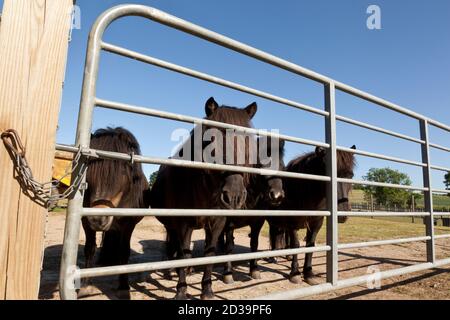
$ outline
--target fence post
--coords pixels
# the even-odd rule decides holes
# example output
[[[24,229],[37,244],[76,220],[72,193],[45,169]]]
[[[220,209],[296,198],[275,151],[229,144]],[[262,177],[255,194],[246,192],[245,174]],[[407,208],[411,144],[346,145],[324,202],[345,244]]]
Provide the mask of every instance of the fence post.
[[[4,0],[0,33],[0,132],[9,129],[16,129],[26,149],[26,157],[36,179],[43,182],[50,181],[54,156],[55,139],[67,56],[71,11],[73,7],[73,0],[44,1],[38,0]],[[38,295],[43,252],[44,234],[47,210],[35,203],[22,193],[19,185],[14,178],[14,168],[10,156],[1,142],[0,144],[0,299],[36,299]]]
[[[431,214],[425,218],[426,230],[426,235],[431,237],[431,239],[427,241],[427,261],[434,263],[435,261],[435,249],[434,242],[435,244],[434,233],[434,219],[433,200],[433,196],[431,180],[431,176],[429,147],[429,143],[428,120],[420,120],[420,129],[421,139],[426,142],[422,145],[421,149],[422,157],[422,162],[426,163],[426,167],[423,167],[423,179],[424,187],[429,189],[424,192],[424,202],[425,212],[429,212]]]
[[[331,251],[327,251],[327,281],[333,285],[336,285],[338,280],[338,252],[337,248],[338,242],[338,209],[337,188],[337,184],[336,133],[335,91],[335,84],[331,82],[326,84],[325,85],[325,110],[329,112],[329,116],[325,118],[325,138],[330,147],[327,153],[326,164],[327,162],[327,175],[330,176],[331,180],[327,185],[327,207],[331,214],[327,219],[327,245],[331,247]]]

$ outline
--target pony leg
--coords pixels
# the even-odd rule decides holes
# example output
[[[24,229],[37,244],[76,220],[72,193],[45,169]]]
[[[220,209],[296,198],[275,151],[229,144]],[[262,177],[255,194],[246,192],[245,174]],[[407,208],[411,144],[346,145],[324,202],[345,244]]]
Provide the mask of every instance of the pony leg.
[[[217,244],[218,238],[225,226],[226,218],[215,218],[210,220],[210,222],[205,230],[205,257],[214,256]],[[202,280],[202,290],[201,299],[205,300],[214,299],[214,294],[212,288],[212,281],[211,277],[213,268],[213,264],[205,265],[205,269]]]
[[[96,232],[90,228],[87,223],[83,223],[83,228],[85,232],[86,240],[84,249],[85,261],[85,268],[90,268],[94,266],[94,259],[96,248]],[[91,278],[87,278],[83,279],[82,278],[81,287],[78,292],[78,297],[86,296],[92,293],[92,288],[90,288],[91,282]]]
[[[223,232],[222,232],[220,237],[219,238],[224,234],[226,234],[225,253],[227,255],[231,254],[234,248],[234,230],[230,228]],[[225,264],[223,279],[223,283],[230,284],[234,282],[233,275],[233,270],[232,263],[228,261]]]
[[[269,227],[270,241],[271,249],[274,250],[284,249],[282,241],[282,237],[283,233],[281,228],[273,225],[274,224],[269,223]],[[266,261],[270,263],[277,263],[277,258],[275,257],[270,257],[272,258],[267,258]]]
[[[130,244],[131,236],[135,227],[134,225],[125,229],[121,234],[120,244],[119,259],[119,264],[123,265],[128,264],[129,259],[130,255],[130,249],[131,251]],[[130,290],[128,274],[119,274],[119,279],[118,296],[123,299],[130,299],[130,295],[129,290]]]
[[[184,259],[191,256],[190,245],[193,229],[186,226],[182,226],[182,228],[178,234],[179,239],[181,239],[178,244],[178,250],[177,255],[178,259]],[[186,268],[179,268],[177,269],[179,280],[178,278],[177,291],[175,298],[177,300],[187,300],[187,291],[186,272]]]
[[[297,254],[292,256],[291,271],[290,275],[289,276],[289,280],[293,283],[297,284],[301,282],[300,271],[299,272],[298,260],[298,256]],[[290,244],[290,248],[299,248],[299,245],[300,246],[298,237],[297,230],[293,229],[290,229],[286,232],[289,232]]]
[[[251,229],[250,236],[251,238],[250,243],[251,251],[253,252],[257,252],[258,250],[259,238],[260,231],[264,223],[264,219],[259,219],[259,220],[251,225]],[[254,279],[260,279],[261,277],[260,272],[258,269],[257,259],[252,259],[250,262],[250,276]]]
[[[288,232],[286,230],[284,233],[284,239],[283,236],[281,241],[284,241],[284,245],[283,248],[290,248],[290,236]],[[286,256],[286,260],[288,261],[292,261],[292,256]]]
[[[166,228],[166,241],[165,245],[166,255],[167,260],[172,260],[176,258],[177,247],[178,243],[177,238],[177,234],[173,230]],[[163,277],[167,280],[172,280],[172,271],[174,271],[174,269],[167,269],[163,270]]]
[[[315,285],[320,283],[320,278],[316,276],[312,270],[312,259],[313,253],[306,253],[305,258],[303,270],[303,275],[306,282],[311,285]],[[307,230],[305,241],[306,239],[306,247],[314,247],[315,245],[316,238],[321,225],[320,224],[319,228],[315,228],[312,232],[309,227]]]
[[[225,236],[225,230],[224,232],[223,230],[218,239],[217,250],[218,254],[227,252],[226,251],[226,246],[225,248],[226,243]]]

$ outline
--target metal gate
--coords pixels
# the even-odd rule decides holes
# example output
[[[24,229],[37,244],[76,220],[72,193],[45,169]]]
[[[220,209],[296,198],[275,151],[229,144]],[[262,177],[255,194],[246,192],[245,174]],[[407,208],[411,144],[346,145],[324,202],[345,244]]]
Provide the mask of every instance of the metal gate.
[[[450,264],[450,259],[435,260],[435,239],[449,238],[450,234],[434,236],[433,192],[448,194],[449,190],[432,189],[430,171],[437,170],[448,172],[450,168],[435,166],[430,163],[430,147],[450,152],[450,148],[429,142],[428,130],[431,125],[450,133],[450,127],[446,125],[322,75],[219,34],[153,8],[139,5],[121,5],[107,10],[98,18],[91,31],[89,38],[76,140],[76,146],[58,145],[56,149],[73,152],[81,151],[81,155],[145,163],[239,172],[323,181],[327,181],[327,211],[284,211],[157,209],[103,209],[83,208],[83,183],[69,201],[66,222],[60,276],[60,290],[62,299],[76,299],[75,283],[81,278],[112,275],[218,263],[325,251],[327,256],[326,283],[319,285],[254,298],[261,299],[293,299],[365,283],[373,274],[342,280],[338,280],[338,252],[347,249],[421,241],[426,241],[427,263],[381,272],[377,276],[381,279]],[[98,215],[119,216],[224,216],[236,215],[271,216],[281,215],[288,216],[326,216],[326,245],[319,247],[289,249],[211,257],[205,257],[177,260],[83,269],[79,270],[76,266],[81,217]],[[242,132],[278,138],[297,143],[328,148],[327,176],[320,176],[235,166],[133,155],[89,149],[93,112],[94,106],[185,122],[234,129]],[[96,86],[100,54],[102,50],[189,76],[323,116],[325,123],[325,143],[254,129],[236,126],[178,114],[96,98]],[[102,37],[107,27],[115,20],[125,16],[140,16],[179,30],[322,84],[324,88],[325,111],[255,89],[132,51],[103,41]],[[425,201],[425,212],[338,212],[337,189],[338,182],[424,191]],[[426,219],[426,236],[411,238],[355,243],[338,244],[338,216],[420,216]],[[336,155],[337,149],[359,155],[422,167],[424,186],[408,186],[337,178]],[[336,120],[420,144],[422,153],[422,163],[369,152],[336,146]],[[420,139],[405,135],[335,114],[335,95],[336,89],[415,119],[420,123]],[[439,213],[439,216],[450,216],[450,213]]]

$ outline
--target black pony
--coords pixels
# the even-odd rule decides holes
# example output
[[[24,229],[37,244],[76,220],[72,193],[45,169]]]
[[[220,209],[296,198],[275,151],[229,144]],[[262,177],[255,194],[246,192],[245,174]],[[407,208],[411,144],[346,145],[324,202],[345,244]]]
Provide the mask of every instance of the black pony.
[[[147,199],[149,190],[148,182],[144,174],[140,163],[132,163],[116,160],[94,159],[89,162],[86,176],[87,188],[84,197],[84,207],[103,208],[149,208]],[[101,249],[98,264],[103,265],[112,265],[127,264],[130,254],[130,241],[133,230],[142,217],[87,216],[82,218],[82,223],[86,238],[84,250],[85,258],[85,268],[94,266],[94,256],[96,248],[96,232],[104,232],[103,243]],[[98,129],[91,137],[90,148],[115,152],[140,154],[140,147],[135,137],[127,130],[121,127],[113,128],[109,127],[105,129]],[[128,274],[121,274],[119,278],[119,294],[123,297],[129,297]],[[79,296],[89,294],[89,288],[85,287],[79,291]]]
[[[273,249],[283,249],[285,245],[290,248],[299,248],[298,230],[306,227],[307,230],[305,241],[307,247],[313,247],[318,233],[323,223],[324,217],[308,216],[310,217],[268,217],[270,228],[271,245]],[[326,210],[326,182],[288,178],[283,180],[284,188],[286,195],[285,200],[281,206],[283,210]],[[326,175],[326,156],[327,150],[318,146],[314,152],[308,153],[293,160],[287,165],[286,170],[290,172],[320,175]],[[355,159],[353,153],[341,151],[337,151],[337,176],[340,178],[352,178],[355,165]],[[348,196],[353,186],[347,183],[338,183],[338,211],[350,211],[351,209]],[[306,282],[310,284],[317,284],[318,280],[312,270],[312,253],[306,253],[304,262],[303,275]],[[299,283],[301,280],[298,268],[298,258],[295,254],[292,258],[291,272],[289,278],[292,283]],[[339,222],[342,223],[346,221],[346,217],[340,217]]]
[[[211,170],[169,166],[161,166],[151,192],[151,203],[153,208],[198,209],[242,209],[246,201],[247,193],[246,189],[251,179],[248,174]],[[251,167],[251,158],[255,152],[255,148],[251,148],[251,136],[244,137],[244,143],[237,143],[241,135],[227,130],[198,125],[192,132],[190,137],[176,156],[188,160],[205,161],[205,154],[209,154],[216,162],[229,163],[230,158],[236,164],[235,158],[240,158],[244,161],[238,165]],[[181,259],[191,257],[190,243],[193,229],[205,229],[205,237],[204,256],[214,256],[217,242],[226,222],[226,217],[212,217],[198,216],[196,217],[159,217],[158,220],[165,225],[167,233],[166,250],[169,259]],[[246,127],[251,127],[251,121],[257,110],[257,104],[253,103],[243,109],[225,106],[219,106],[214,99],[210,98],[205,105],[206,119]],[[206,265],[202,281],[202,299],[209,299],[213,298],[211,275],[213,265]],[[187,299],[186,269],[181,267],[178,271],[179,279],[175,299]],[[196,135],[200,133],[200,144]]]
[[[266,210],[278,207],[284,199],[284,194],[282,178],[277,176],[273,176],[251,175],[246,204],[246,209],[251,210]],[[250,247],[252,252],[258,251],[258,243],[260,231],[266,219],[264,216],[259,217],[249,216],[235,217],[227,217],[227,221],[221,237],[219,247],[224,247],[225,254],[232,253],[234,246],[234,238],[233,234],[235,229],[250,226]],[[258,140],[258,159],[257,168],[269,168],[281,171],[285,170],[283,161],[284,151],[284,140],[280,140],[272,138],[260,137]],[[232,268],[232,263],[228,261],[225,265],[223,281],[226,283],[233,283]],[[260,279],[260,274],[257,264],[257,260],[254,259],[250,261],[250,276],[255,279]],[[275,147],[278,152],[273,152],[272,147]],[[262,156],[265,158],[263,162]]]

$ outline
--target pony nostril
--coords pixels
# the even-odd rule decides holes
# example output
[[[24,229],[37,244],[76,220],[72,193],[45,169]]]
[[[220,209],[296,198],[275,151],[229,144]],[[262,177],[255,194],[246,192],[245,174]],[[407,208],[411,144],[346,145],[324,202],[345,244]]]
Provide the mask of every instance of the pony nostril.
[[[231,205],[231,198],[228,191],[223,191],[221,195],[221,199],[222,203],[228,206]]]
[[[284,194],[283,193],[278,191],[272,191],[274,190],[270,191],[269,195],[270,199],[274,201],[278,201],[284,198]]]

